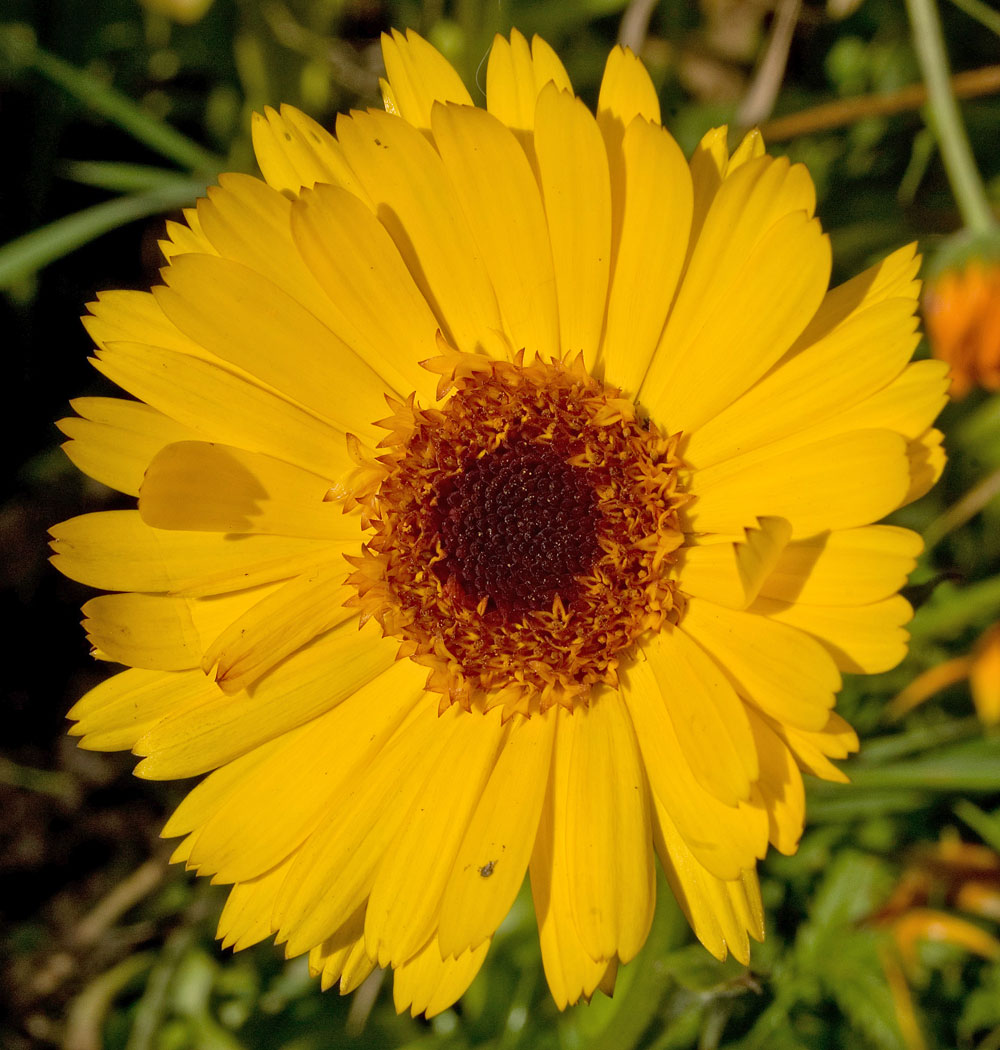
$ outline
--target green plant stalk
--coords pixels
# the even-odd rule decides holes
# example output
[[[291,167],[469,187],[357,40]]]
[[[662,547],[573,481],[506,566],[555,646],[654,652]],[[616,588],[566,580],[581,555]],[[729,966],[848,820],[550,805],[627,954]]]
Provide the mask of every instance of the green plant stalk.
[[[915,49],[927,89],[934,128],[950,183],[966,229],[976,234],[985,234],[995,229],[995,222],[950,83],[950,73],[940,21],[934,0],[906,0]]]
[[[1000,13],[995,10],[981,0],[951,0],[954,6],[958,8],[971,18],[978,22],[985,28],[1000,36]]]
[[[77,68],[45,50],[35,47],[30,56],[30,62],[38,72],[61,87],[89,108],[121,127],[136,139],[163,156],[174,161],[189,171],[213,177],[222,169],[222,160],[164,122],[152,116],[131,100],[87,72]]]
[[[205,181],[180,176],[173,182],[145,192],[121,197],[95,205],[32,231],[0,247],[0,288],[6,288],[104,233],[135,220],[174,209],[192,202],[205,191]]]

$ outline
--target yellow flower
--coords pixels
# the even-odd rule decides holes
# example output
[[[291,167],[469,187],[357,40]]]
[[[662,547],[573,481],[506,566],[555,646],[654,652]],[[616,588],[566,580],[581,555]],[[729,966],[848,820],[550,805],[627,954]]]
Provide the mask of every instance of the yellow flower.
[[[977,715],[985,726],[1000,724],[1000,624],[994,624],[981,635],[970,653],[944,662],[921,673],[894,698],[887,711],[890,717],[899,718],[942,690],[967,678]]]
[[[559,1007],[613,986],[617,966],[640,951],[654,914],[654,851],[697,935],[713,954],[746,961],[764,926],[754,866],[769,844],[794,852],[804,821],[801,771],[843,781],[832,761],[857,747],[854,732],[832,710],[843,672],[881,672],[904,656],[909,605],[897,594],[921,545],[913,532],[871,523],[927,490],[941,469],[940,433],[928,427],[943,402],[947,369],[939,362],[908,363],[916,344],[917,259],[912,246],[829,292],[830,248],[814,216],[814,186],[803,167],[768,157],[754,133],[730,157],[724,128],[708,134],[688,164],[661,122],[654,87],[634,54],[616,47],[607,62],[596,119],[575,96],[554,51],[517,33],[494,42],[487,73],[487,109],[476,108],[452,67],[418,35],[385,37],[385,110],[341,116],[334,137],[295,109],[257,117],[253,137],[264,180],[231,174],[169,231],[162,286],[102,294],[86,320],[102,372],[140,400],[82,399],[64,426],[71,458],[90,475],[138,498],[138,510],[85,515],[55,528],[56,565],[69,576],[112,592],[87,603],[85,625],[98,657],[131,666],[81,699],[71,713],[83,747],[134,750],[144,778],[208,776],[182,803],[163,834],[185,837],[174,858],[233,887],[218,933],[237,949],[275,933],[290,955],[307,951],[324,984],[352,990],[378,964],[394,967],[396,1007],[435,1014],[463,994],[529,871],[546,976]]]
[[[948,269],[926,287],[923,304],[930,345],[935,356],[949,364],[951,369],[951,395],[956,398],[964,398],[976,385],[990,391],[1000,390],[1000,264],[973,259],[960,268]]]

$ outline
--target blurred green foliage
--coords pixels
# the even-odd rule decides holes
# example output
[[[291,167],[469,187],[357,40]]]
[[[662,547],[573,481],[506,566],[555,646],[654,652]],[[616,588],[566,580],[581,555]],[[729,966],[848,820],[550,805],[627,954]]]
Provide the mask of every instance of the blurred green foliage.
[[[652,934],[640,957],[621,971],[616,996],[558,1014],[546,990],[527,890],[501,929],[482,972],[460,1004],[429,1022],[395,1015],[387,980],[377,975],[349,999],[321,992],[301,959],[285,963],[271,944],[231,956],[212,940],[222,892],[169,869],[110,913],[98,942],[79,934],[98,902],[112,900],[150,853],[172,789],[131,783],[127,757],[82,756],[59,743],[61,714],[93,678],[83,647],[9,677],[11,756],[0,772],[16,799],[3,825],[11,840],[4,977],[15,1013],[0,1025],[0,1045],[88,1050],[323,1050],[330,1047],[466,1048],[818,1050],[841,1047],[917,1050],[884,965],[892,941],[877,917],[917,851],[952,835],[1000,850],[1000,738],[980,729],[964,685],[954,686],[895,725],[886,724],[885,703],[919,672],[964,652],[1000,613],[1000,500],[987,500],[964,514],[962,498],[1000,470],[1000,400],[980,394],[945,410],[951,463],[940,486],[897,519],[935,538],[912,582],[914,647],[904,665],[880,677],[848,680],[839,708],[863,736],[862,754],[847,765],[851,785],[811,784],[808,831],[795,857],[771,856],[762,868],[769,939],[754,951],[752,968],[717,962],[695,944],[665,885]],[[329,124],[339,109],[377,104],[378,32],[393,26],[415,28],[429,37],[481,93],[489,40],[512,26],[544,35],[562,55],[579,93],[593,104],[608,48],[644,7],[621,0],[422,0],[214,0],[196,21],[170,18],[171,0],[7,0],[0,25],[0,78],[7,122],[0,260],[3,318],[27,425],[10,413],[4,446],[10,468],[0,522],[13,565],[4,594],[14,651],[43,636],[65,649],[81,590],[45,573],[41,526],[75,512],[116,506],[113,497],[66,468],[48,424],[71,395],[104,389],[84,365],[88,344],[72,318],[101,287],[148,286],[155,278],[161,217],[192,201],[221,170],[253,170],[248,113],[288,101]],[[838,280],[914,238],[930,256],[960,222],[934,144],[918,109],[880,116],[873,114],[771,145],[808,165],[817,183],[820,215],[833,240]],[[735,122],[769,43],[774,12],[768,0],[662,0],[633,37],[659,89],[665,119],[687,152],[711,125]],[[775,116],[861,95],[885,96],[920,79],[903,6],[895,0],[834,0],[802,4],[774,108]],[[941,943],[927,945],[906,973],[926,1047],[1000,1048],[1000,964]],[[996,62],[1000,43],[979,0],[942,9],[953,67],[967,70]],[[987,95],[962,106],[977,157],[995,201],[1000,192],[1000,100]],[[934,906],[952,904],[936,883],[930,890]]]

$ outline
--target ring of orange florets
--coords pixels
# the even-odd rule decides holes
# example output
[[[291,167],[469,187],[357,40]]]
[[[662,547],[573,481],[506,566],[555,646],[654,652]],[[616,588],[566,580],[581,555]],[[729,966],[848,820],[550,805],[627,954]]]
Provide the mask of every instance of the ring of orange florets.
[[[676,617],[676,596],[667,572],[681,539],[676,513],[683,500],[677,488],[679,434],[667,438],[636,416],[634,404],[587,373],[580,362],[499,362],[472,355],[454,355],[443,368],[435,361],[427,366],[447,372],[438,395],[451,394],[435,408],[419,409],[412,395],[405,403],[391,402],[392,415],[378,424],[390,432],[379,446],[386,449],[364,490],[354,494],[373,533],[352,565],[363,620],[374,617],[386,634],[400,638],[400,654],[429,667],[428,689],[440,693],[442,710],[451,703],[483,709],[504,705],[505,715],[544,710],[556,702],[570,708],[587,700],[596,686],[617,686],[617,668],[643,634]],[[487,613],[485,600],[474,608],[434,570],[445,557],[436,528],[435,499],[444,481],[457,475],[470,460],[494,452],[510,434],[567,451],[566,463],[587,469],[601,512],[595,525],[600,551],[590,573],[578,578],[569,606],[556,594],[549,609],[529,611],[514,623]]]

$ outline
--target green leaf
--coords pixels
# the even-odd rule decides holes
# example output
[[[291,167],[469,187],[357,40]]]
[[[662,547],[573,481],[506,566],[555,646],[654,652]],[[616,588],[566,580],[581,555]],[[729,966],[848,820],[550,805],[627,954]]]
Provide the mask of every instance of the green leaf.
[[[138,219],[169,211],[191,202],[205,192],[206,185],[203,181],[175,177],[173,182],[145,192],[121,197],[90,207],[32,231],[0,247],[0,288],[6,288],[104,233]]]
[[[192,172],[202,173],[210,177],[216,176],[223,166],[222,159],[200,146],[165,122],[149,113],[125,95],[105,83],[86,70],[79,68],[36,46],[30,53],[30,65],[44,76],[61,87],[88,108],[116,124],[138,141]]]
[[[58,170],[60,175],[75,182],[118,193],[130,193],[159,188],[178,182],[178,173],[174,170],[148,165],[98,161],[67,161]]]
[[[967,800],[961,800],[954,805],[955,814],[981,837],[985,843],[1000,853],[1000,811],[993,814],[987,813]]]

